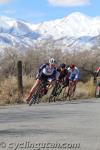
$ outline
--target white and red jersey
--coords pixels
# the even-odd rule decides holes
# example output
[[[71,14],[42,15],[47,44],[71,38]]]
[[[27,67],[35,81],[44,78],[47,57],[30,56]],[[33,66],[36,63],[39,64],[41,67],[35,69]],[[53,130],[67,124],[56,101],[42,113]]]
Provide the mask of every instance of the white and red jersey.
[[[96,71],[95,74],[96,72],[96,77],[100,76],[100,67],[98,67],[97,69],[96,67]]]
[[[99,67],[95,69],[97,70],[95,71],[99,72],[100,71],[100,67]]]
[[[78,80],[80,78],[80,74],[79,69],[75,66],[74,70],[73,71],[70,67],[67,69],[70,74],[69,79],[70,80]]]

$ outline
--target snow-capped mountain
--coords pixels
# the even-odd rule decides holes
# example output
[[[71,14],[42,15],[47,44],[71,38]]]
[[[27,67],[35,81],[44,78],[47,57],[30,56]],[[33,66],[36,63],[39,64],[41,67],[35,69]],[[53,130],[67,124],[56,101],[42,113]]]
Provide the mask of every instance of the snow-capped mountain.
[[[72,13],[72,14],[68,16],[61,19],[56,20],[52,21],[46,22],[39,24],[36,26],[34,26],[33,24],[32,29],[39,31],[40,34],[45,35],[43,34],[47,35],[51,35],[56,39],[62,38],[62,37],[66,36],[70,37],[74,37],[77,38],[75,37],[90,36],[94,36],[98,35],[99,32],[100,34],[100,19],[99,17],[91,18],[93,17],[88,17],[80,13]]]
[[[51,21],[41,23],[37,24],[33,24],[20,20],[18,20],[2,16],[0,18],[0,47],[4,48],[5,47],[11,46],[16,47],[23,50],[23,49],[32,47],[31,48],[35,46],[44,44],[46,42],[51,42],[54,47],[63,49],[76,49],[80,48],[80,49],[96,47],[94,48],[100,48],[100,17],[89,17],[77,12],[78,13],[73,13],[63,18]]]
[[[30,29],[30,25],[32,24],[29,24],[23,21],[19,20],[12,19],[4,16],[3,16],[1,17],[0,18],[0,47],[7,47],[11,46],[23,49],[26,47],[26,48],[31,46],[33,42],[33,40],[36,40],[39,36],[40,38],[40,34]]]

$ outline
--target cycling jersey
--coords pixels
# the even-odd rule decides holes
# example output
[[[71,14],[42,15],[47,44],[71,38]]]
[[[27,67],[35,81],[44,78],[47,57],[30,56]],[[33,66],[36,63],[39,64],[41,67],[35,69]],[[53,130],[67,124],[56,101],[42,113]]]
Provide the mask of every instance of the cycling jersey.
[[[69,66],[68,71],[70,73],[69,78],[69,80],[74,80],[75,81],[79,79],[80,73],[78,68],[76,66],[73,71]]]
[[[98,68],[96,68],[94,79],[95,81],[96,79],[96,78],[100,76],[100,67]]]
[[[95,71],[99,72],[100,71],[100,67],[95,69],[97,70]]]
[[[100,74],[100,67],[96,69],[96,75],[99,76]]]
[[[59,78],[59,80],[63,80],[67,75],[68,77],[68,71],[66,67],[63,72],[62,70],[61,72],[61,69],[59,68],[56,70],[60,73]]]
[[[41,80],[48,80],[46,79],[51,78],[53,80],[55,80],[57,76],[57,71],[55,67],[53,67],[51,68],[48,63],[41,65],[38,71],[37,78]]]
[[[59,82],[62,82],[63,88],[67,86],[68,86],[69,82],[69,74],[67,68],[65,68],[62,72],[60,68],[57,68],[57,70],[59,73],[59,77],[58,78]]]

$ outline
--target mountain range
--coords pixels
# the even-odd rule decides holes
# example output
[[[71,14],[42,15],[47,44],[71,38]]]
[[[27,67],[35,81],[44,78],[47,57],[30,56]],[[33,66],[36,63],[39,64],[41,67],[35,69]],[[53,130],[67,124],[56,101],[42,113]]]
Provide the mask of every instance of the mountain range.
[[[100,49],[100,17],[90,17],[85,15],[78,12],[75,12],[65,17],[58,19],[45,22],[36,24],[33,24],[22,20],[11,18],[9,18],[5,16],[1,16],[0,19],[0,49],[2,50],[7,47],[14,47],[22,51],[23,51],[30,48],[38,48],[42,46],[43,46],[49,49],[52,48],[56,48],[63,50],[75,50],[94,49]]]

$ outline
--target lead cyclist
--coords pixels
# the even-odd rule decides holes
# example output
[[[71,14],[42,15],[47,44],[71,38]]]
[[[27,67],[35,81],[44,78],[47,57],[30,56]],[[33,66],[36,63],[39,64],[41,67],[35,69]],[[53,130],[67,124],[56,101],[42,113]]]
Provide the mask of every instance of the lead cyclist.
[[[36,90],[38,86],[39,86],[42,81],[47,80],[48,80],[51,85],[52,83],[52,81],[57,79],[59,77],[59,73],[57,71],[57,67],[56,69],[57,65],[57,61],[53,58],[50,58],[48,63],[46,63],[40,66],[38,70],[37,77],[36,75],[36,80],[34,84],[29,92],[29,93],[26,99],[26,101],[28,104],[31,99],[33,94]]]

